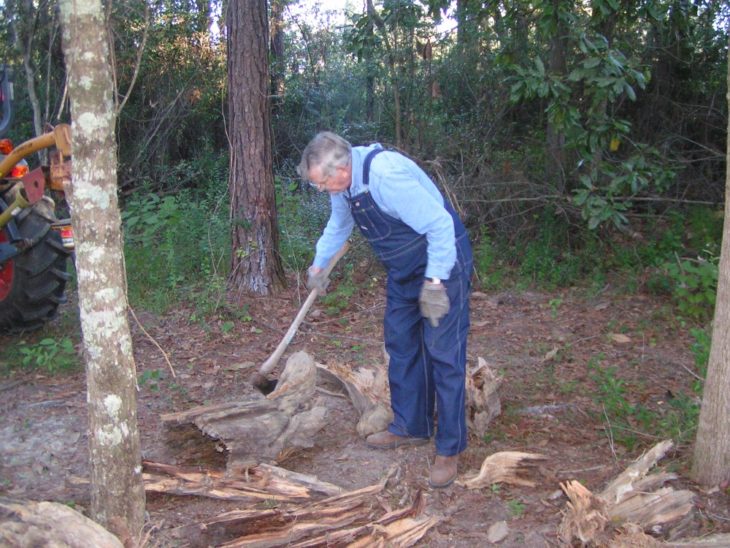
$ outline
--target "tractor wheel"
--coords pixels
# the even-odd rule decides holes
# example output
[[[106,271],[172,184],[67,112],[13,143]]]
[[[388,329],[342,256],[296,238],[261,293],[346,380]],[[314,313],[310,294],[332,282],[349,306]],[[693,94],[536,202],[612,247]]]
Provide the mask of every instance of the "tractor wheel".
[[[56,231],[51,229],[52,220],[42,214],[34,207],[25,210],[14,220],[23,239],[39,238],[34,246],[0,266],[0,331],[11,332],[27,331],[39,328],[55,317],[59,305],[66,302],[65,291],[66,284],[70,276],[67,272],[67,262],[70,252],[64,247],[60,236]],[[8,242],[7,230],[1,230],[0,235],[0,242]]]

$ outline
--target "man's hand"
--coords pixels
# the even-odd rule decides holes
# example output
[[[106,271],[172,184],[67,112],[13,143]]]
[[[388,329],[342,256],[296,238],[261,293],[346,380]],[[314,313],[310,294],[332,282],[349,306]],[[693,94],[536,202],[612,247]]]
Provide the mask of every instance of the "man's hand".
[[[450,306],[449,299],[444,285],[440,282],[436,283],[426,280],[424,283],[420,293],[419,302],[421,315],[430,320],[432,327],[437,327],[441,319],[449,312]]]
[[[325,294],[330,281],[324,269],[314,266],[310,266],[308,270],[308,276],[306,286],[310,291],[317,289],[321,296]]]

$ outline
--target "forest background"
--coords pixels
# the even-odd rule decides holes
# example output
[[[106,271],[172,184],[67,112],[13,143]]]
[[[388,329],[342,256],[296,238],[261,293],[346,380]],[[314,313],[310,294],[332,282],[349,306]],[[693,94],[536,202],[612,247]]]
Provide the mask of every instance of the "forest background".
[[[513,288],[577,288],[590,294],[610,288],[628,293],[648,292],[666,296],[681,329],[692,334],[699,375],[706,365],[722,235],[727,109],[728,3],[706,0],[573,0],[461,2],[395,0],[361,6],[349,3],[342,13],[323,12],[315,3],[270,2],[269,10],[272,135],[280,256],[288,273],[295,277],[310,265],[314,243],[328,215],[328,200],[298,179],[294,170],[304,145],[320,129],[335,130],[357,145],[377,141],[411,155],[429,172],[462,213],[476,249],[476,286],[483,290]],[[230,216],[225,6],[218,2],[186,1],[137,2],[133,0],[106,4],[118,109],[119,191],[122,203],[130,305],[159,313],[180,305],[192,308],[191,320],[205,323],[212,317],[244,318],[247,310],[229,308],[225,302],[232,259],[231,224],[248,222]],[[70,120],[56,1],[9,1],[0,30],[0,59],[14,67],[16,109],[11,138],[19,143],[51,124]],[[70,334],[61,327],[46,345],[62,355]],[[38,354],[35,341],[19,341],[28,356]],[[338,297],[348,292],[348,271]]]

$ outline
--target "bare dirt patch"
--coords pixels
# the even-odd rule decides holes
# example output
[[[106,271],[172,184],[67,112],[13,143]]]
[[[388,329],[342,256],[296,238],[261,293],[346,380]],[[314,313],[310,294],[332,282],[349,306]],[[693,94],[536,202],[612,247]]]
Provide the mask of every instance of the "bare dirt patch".
[[[398,471],[381,496],[383,505],[394,509],[411,502],[420,490],[425,494],[426,512],[444,519],[421,540],[422,546],[488,546],[487,530],[498,521],[506,521],[509,531],[500,546],[558,546],[557,529],[566,500],[560,491],[560,482],[575,478],[596,492],[659,438],[632,415],[624,432],[609,430],[611,394],[658,417],[669,417],[674,397],[693,394],[691,341],[662,301],[643,295],[619,296],[606,292],[591,298],[576,290],[555,294],[524,292],[489,294],[478,292],[473,295],[469,349],[470,364],[482,357],[505,377],[500,393],[503,411],[483,439],[472,438],[460,462],[460,474],[477,472],[484,458],[495,452],[510,450],[542,453],[548,459],[530,476],[537,482],[534,488],[497,485],[473,491],[456,485],[443,490],[428,489],[428,468],[434,457],[433,445],[387,451],[370,450],[355,431],[357,414],[347,398],[322,391],[328,407],[328,424],[314,441],[314,448],[292,452],[279,465],[352,490],[378,482],[395,463]],[[277,345],[305,296],[291,288],[283,297],[268,299],[251,299],[228,305],[229,311],[245,309],[245,314],[224,313],[205,322],[191,321],[191,310],[180,310],[161,316],[138,312],[140,323],[170,357],[175,377],[157,347],[134,321],[135,355],[140,383],[137,402],[144,460],[205,469],[224,469],[226,454],[220,444],[192,428],[165,428],[159,415],[243,397],[255,390],[248,379]],[[17,499],[61,501],[83,510],[88,507],[85,381],[83,372],[53,376],[15,367],[0,379],[0,494]],[[334,312],[317,303],[285,354],[304,349],[324,364],[333,359],[344,364],[382,363],[382,290],[358,291]],[[704,493],[687,479],[692,447],[680,442],[660,466],[681,475],[677,485],[697,492],[696,511],[673,530],[657,532],[667,538],[730,531],[730,496],[727,491]],[[152,546],[176,546],[186,544],[171,534],[176,527],[204,521],[225,511],[248,507],[244,504],[190,496],[149,495],[147,503]],[[605,387],[613,381],[620,382],[610,394]]]

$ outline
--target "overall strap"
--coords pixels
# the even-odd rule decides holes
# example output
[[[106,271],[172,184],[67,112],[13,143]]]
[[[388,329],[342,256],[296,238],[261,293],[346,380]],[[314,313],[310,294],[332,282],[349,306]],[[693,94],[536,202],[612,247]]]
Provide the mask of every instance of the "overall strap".
[[[372,150],[367,154],[363,163],[363,175],[362,179],[363,185],[367,188],[369,184],[369,177],[370,165],[374,156],[381,152],[384,152],[385,149],[381,148],[377,148]]]

